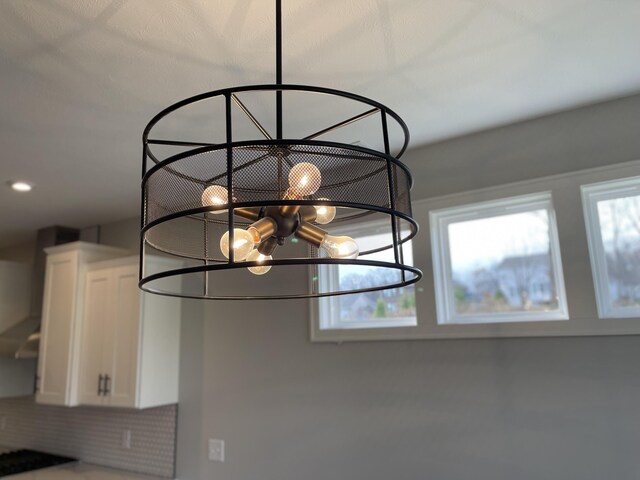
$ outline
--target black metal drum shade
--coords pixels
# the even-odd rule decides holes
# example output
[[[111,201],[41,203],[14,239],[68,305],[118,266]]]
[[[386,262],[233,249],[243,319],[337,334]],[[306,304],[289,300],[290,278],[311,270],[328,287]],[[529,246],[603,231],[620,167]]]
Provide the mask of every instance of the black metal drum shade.
[[[261,85],[221,90],[193,97],[166,109],[151,121],[143,136],[143,159],[140,287],[145,291],[184,297],[222,299],[300,298],[347,294],[409,285],[420,279],[422,273],[405,261],[403,245],[417,233],[417,223],[412,219],[410,192],[412,178],[407,168],[398,160],[408,141],[407,127],[395,113],[377,102],[349,93],[316,87],[284,85]],[[239,97],[257,91],[284,94],[290,91],[312,95],[329,95],[361,104],[366,116],[379,115],[383,151],[345,143],[325,141],[317,138],[332,129],[322,124],[306,138],[270,138],[266,131],[259,132],[264,138],[234,141],[233,117],[249,115]],[[155,125],[188,105],[217,100],[220,107],[217,114],[224,117],[224,142],[184,141],[168,135],[154,135]],[[227,258],[220,246],[224,234],[249,227],[252,223],[288,206],[297,212],[283,224],[279,223],[272,237],[275,249],[270,260]],[[323,231],[333,236],[355,235],[361,225],[372,225],[375,231],[361,247],[357,258],[333,258],[316,245],[308,244],[298,230],[302,224],[308,224],[312,232]],[[297,165],[317,171],[317,185],[307,191],[295,192],[289,184]],[[167,262],[164,270],[148,271],[144,259],[149,253],[179,259],[181,263]],[[390,153],[389,121],[395,122],[404,135],[398,155]],[[337,214],[330,223],[323,223],[306,213],[317,211],[319,207],[335,207]],[[254,275],[248,268],[271,267],[267,274]],[[216,203],[207,202],[206,197],[211,190],[217,192]],[[341,272],[352,273],[349,282]],[[167,282],[178,277],[182,282]]]

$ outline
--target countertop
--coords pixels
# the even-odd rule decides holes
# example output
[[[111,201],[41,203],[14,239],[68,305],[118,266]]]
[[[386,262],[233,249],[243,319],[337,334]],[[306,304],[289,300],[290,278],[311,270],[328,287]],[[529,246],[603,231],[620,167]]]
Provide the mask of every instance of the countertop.
[[[168,480],[165,478],[135,474],[123,471],[87,464],[78,463],[74,464],[59,466],[5,477],[1,480],[103,480]]]

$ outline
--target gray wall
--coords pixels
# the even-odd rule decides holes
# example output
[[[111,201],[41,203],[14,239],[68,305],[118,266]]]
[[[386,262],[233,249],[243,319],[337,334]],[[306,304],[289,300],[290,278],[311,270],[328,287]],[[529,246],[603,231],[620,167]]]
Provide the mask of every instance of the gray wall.
[[[201,385],[190,380],[182,393],[198,399],[200,409],[190,410],[180,404],[178,471],[181,480],[206,479],[324,480],[328,478],[368,480],[411,479],[447,480],[636,479],[640,477],[637,447],[640,443],[640,339],[636,337],[610,337],[379,342],[333,345],[309,344],[304,302],[281,304],[211,304],[196,349],[203,352],[190,358],[193,366],[202,370]],[[206,462],[205,438],[225,438],[228,458],[224,465]],[[202,426],[192,431],[184,422],[201,418]],[[267,315],[258,315],[266,306]]]
[[[437,143],[407,152],[403,159],[410,167],[416,180],[412,194],[414,198],[426,198],[574,171],[616,163],[640,159],[640,94],[543,117]]]
[[[640,337],[610,337],[376,342],[335,345],[309,343],[307,303],[303,301],[271,302],[185,302],[178,435],[178,475],[181,480],[219,479],[224,480],[324,480],[328,478],[360,480],[417,479],[442,480],[639,479],[640,465],[637,453],[640,437]],[[640,158],[640,95],[429,146],[409,153],[406,160],[415,168],[417,199]],[[103,237],[112,243],[134,238],[135,220],[102,228]],[[226,463],[209,463],[206,458],[206,438],[223,438],[227,445]],[[293,281],[274,272],[273,281]]]

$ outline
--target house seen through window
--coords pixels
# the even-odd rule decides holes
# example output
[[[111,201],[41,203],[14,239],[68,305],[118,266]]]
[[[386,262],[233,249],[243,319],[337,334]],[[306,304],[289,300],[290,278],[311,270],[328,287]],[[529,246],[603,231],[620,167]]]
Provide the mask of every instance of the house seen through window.
[[[460,314],[474,313],[522,311],[557,309],[558,303],[554,281],[551,271],[551,256],[548,229],[548,216],[545,209],[450,224],[449,233],[453,280],[455,290],[456,310]]]
[[[321,298],[318,307],[320,329],[369,328],[403,327],[416,325],[416,303],[414,285],[409,286],[342,296]],[[332,276],[326,267],[319,267],[318,274],[322,281],[340,282],[341,289],[366,288],[383,283],[397,283],[400,279],[400,271],[393,269],[372,267],[364,269],[349,265],[341,265],[337,268],[338,273]],[[383,243],[387,234],[381,232],[388,229],[380,228],[381,224],[377,222],[350,227],[351,236],[357,241],[361,251],[367,251]],[[392,248],[360,257],[370,260],[395,262]],[[405,263],[413,265],[413,255],[411,242],[406,242],[403,247]]]
[[[535,195],[442,210],[432,214],[432,227],[436,273],[436,288],[439,299],[439,323],[457,323],[560,319],[566,316],[555,221],[550,197],[546,195]]]
[[[591,257],[600,317],[640,317],[640,176],[635,178],[606,182],[582,187]]]

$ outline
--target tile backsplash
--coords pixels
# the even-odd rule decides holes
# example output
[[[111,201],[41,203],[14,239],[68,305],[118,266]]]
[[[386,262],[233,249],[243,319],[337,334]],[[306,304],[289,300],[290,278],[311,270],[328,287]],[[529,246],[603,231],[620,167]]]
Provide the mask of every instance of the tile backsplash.
[[[0,445],[35,449],[56,454],[72,456],[85,462],[134,472],[173,478],[175,474],[175,453],[177,405],[154,408],[140,411],[108,408],[86,407],[71,408],[37,405],[32,396],[0,399]],[[123,435],[126,430],[131,431],[130,449],[123,448]]]

